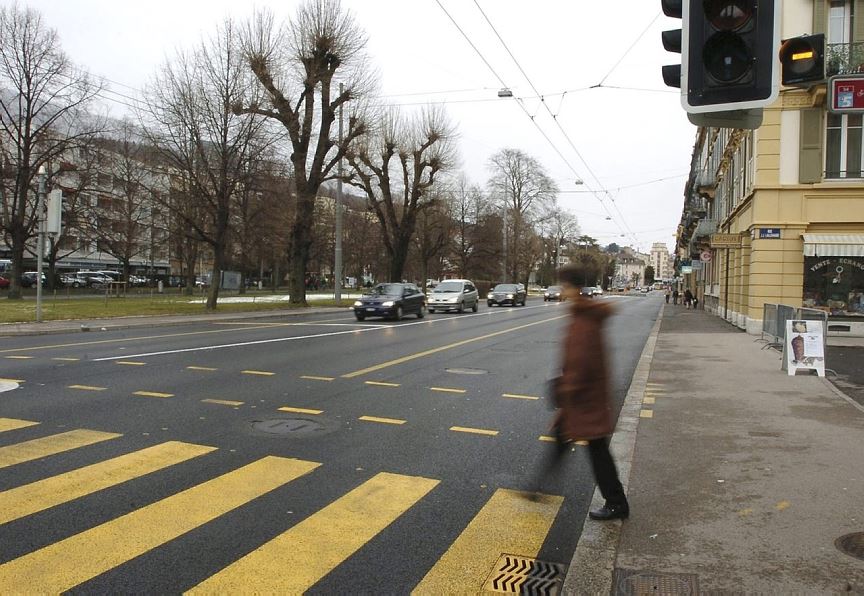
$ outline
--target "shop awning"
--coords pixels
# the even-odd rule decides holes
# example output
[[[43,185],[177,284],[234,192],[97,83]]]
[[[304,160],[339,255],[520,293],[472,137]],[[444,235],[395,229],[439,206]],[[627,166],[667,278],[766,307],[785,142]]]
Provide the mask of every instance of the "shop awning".
[[[864,257],[864,234],[803,234],[804,244],[804,255],[812,257],[835,256],[858,257]]]

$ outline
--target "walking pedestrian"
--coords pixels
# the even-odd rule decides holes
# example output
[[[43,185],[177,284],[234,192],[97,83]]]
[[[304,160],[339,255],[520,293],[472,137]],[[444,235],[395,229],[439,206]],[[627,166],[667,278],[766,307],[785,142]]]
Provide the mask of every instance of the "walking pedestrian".
[[[671,291],[669,287],[667,285],[665,292],[665,300],[666,304],[668,304],[670,300],[671,295]]]
[[[687,309],[690,309],[691,304],[693,299],[693,295],[690,289],[689,288],[685,290],[684,295],[684,302]]]
[[[677,287],[672,293],[673,300],[673,304],[676,305],[678,304],[679,293]]]
[[[629,505],[609,449],[609,439],[614,429],[614,419],[609,392],[603,334],[603,326],[613,311],[608,302],[592,300],[581,295],[581,287],[585,278],[584,265],[572,264],[559,269],[558,277],[563,287],[563,294],[570,303],[571,317],[564,341],[562,371],[554,386],[554,394],[557,410],[554,426],[556,434],[564,442],[587,440],[589,456],[594,476],[605,503],[603,507],[589,512],[589,518],[596,520],[625,519],[629,514]]]
[[[692,301],[692,305],[694,310],[697,308],[699,300],[697,296],[694,293]]]

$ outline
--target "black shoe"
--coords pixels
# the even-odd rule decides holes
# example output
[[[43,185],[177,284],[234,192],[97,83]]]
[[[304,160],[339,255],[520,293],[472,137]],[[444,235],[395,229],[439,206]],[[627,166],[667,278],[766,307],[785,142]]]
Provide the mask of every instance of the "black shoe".
[[[602,508],[590,511],[589,512],[589,517],[594,520],[598,520],[603,521],[617,519],[626,519],[629,515],[629,505],[619,506],[606,504]]]

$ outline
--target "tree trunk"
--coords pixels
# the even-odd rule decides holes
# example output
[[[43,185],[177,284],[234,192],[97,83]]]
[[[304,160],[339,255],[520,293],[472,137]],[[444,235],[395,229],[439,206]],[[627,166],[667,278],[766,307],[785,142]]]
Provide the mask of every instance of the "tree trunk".
[[[308,306],[306,299],[306,289],[305,285],[306,273],[305,269],[308,262],[312,240],[312,224],[314,220],[314,212],[315,194],[298,193],[296,218],[293,227],[293,234],[291,246],[291,259],[289,285],[290,303],[295,305]]]
[[[390,282],[401,282],[410,246],[410,237],[400,235],[393,244],[393,252],[391,256],[390,277]]]
[[[220,286],[224,255],[224,248],[221,246],[214,246],[214,261],[211,273],[211,277],[206,306],[206,310],[211,311],[216,309],[218,302],[218,298]]]
[[[8,299],[20,299],[22,295],[21,279],[23,272],[23,257],[24,249],[23,230],[16,226],[12,231],[13,236],[11,258],[11,273],[10,284],[8,294]]]

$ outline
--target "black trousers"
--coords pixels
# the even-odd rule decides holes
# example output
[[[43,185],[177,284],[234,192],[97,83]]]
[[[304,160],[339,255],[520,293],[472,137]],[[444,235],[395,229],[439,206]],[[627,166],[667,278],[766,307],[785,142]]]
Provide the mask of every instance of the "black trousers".
[[[619,479],[616,467],[609,450],[609,439],[605,437],[588,441],[589,456],[594,476],[601,493],[607,505],[615,507],[627,507],[628,503],[623,488]]]

